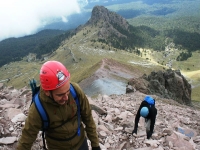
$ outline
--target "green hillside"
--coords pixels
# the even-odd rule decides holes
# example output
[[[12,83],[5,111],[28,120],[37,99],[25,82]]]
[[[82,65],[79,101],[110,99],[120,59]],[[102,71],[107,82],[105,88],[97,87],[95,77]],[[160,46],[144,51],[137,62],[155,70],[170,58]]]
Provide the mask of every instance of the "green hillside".
[[[22,58],[26,56],[30,53],[36,53],[39,59],[40,57],[41,59],[41,55],[54,51],[59,46],[60,42],[68,36],[66,32],[67,31],[55,30],[43,30],[36,34],[19,38],[11,38],[4,40],[0,42],[0,51],[1,55],[0,56],[0,66],[13,61],[17,61],[22,60]]]

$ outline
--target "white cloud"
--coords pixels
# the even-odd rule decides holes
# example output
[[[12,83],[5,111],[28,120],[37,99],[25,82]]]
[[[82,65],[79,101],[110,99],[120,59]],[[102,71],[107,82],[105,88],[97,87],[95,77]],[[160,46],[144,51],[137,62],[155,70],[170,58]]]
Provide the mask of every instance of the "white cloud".
[[[62,16],[62,21],[64,22],[68,22],[67,18],[64,16]]]
[[[75,13],[80,13],[80,8],[79,4],[77,0],[0,0],[0,41],[7,38],[12,37],[18,37],[27,35],[35,33],[37,29],[41,27],[55,19],[58,18],[62,19],[63,21],[67,21],[67,17],[72,14]]]

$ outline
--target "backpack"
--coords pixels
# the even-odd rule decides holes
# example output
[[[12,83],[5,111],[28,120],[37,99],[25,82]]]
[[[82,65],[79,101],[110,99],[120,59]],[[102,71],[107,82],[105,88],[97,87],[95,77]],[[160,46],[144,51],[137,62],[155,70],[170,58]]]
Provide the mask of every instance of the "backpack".
[[[149,107],[155,106],[155,101],[151,96],[147,96],[144,98],[144,102],[145,101],[151,106]]]
[[[45,131],[49,128],[49,117],[42,104],[39,98],[39,90],[41,88],[36,86],[36,81],[37,80],[34,79],[30,80],[30,84],[32,91],[32,100],[31,104],[34,103],[39,114],[42,120],[42,127],[41,131],[42,131],[43,144],[43,148],[46,149],[46,147],[44,135]],[[78,123],[77,135],[80,136],[80,123],[81,125],[80,120],[80,103],[78,97],[74,88],[72,84],[70,82],[70,92],[72,95],[76,103],[77,107]],[[76,134],[68,139],[66,140],[70,140],[76,136]],[[59,127],[60,127],[67,122],[67,121],[58,126]],[[54,129],[57,128],[56,126]]]

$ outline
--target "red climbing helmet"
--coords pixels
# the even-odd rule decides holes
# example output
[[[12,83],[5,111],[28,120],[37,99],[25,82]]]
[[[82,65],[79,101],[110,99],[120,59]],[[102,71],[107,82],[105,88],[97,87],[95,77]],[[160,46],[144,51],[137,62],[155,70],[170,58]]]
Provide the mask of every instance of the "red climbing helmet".
[[[47,90],[54,90],[64,85],[70,78],[70,74],[66,68],[63,64],[57,61],[46,61],[42,66],[40,72],[40,81],[42,89]]]

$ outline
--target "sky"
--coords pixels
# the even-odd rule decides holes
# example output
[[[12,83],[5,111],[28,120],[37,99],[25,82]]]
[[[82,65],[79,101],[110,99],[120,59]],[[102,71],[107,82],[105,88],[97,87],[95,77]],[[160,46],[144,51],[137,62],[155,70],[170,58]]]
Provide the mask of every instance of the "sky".
[[[7,38],[14,37],[21,37],[27,35],[34,34],[37,30],[38,29],[44,26],[53,20],[60,18],[61,19],[65,22],[67,22],[67,17],[75,13],[81,13],[81,4],[79,3],[87,2],[87,0],[0,0],[0,41]]]

